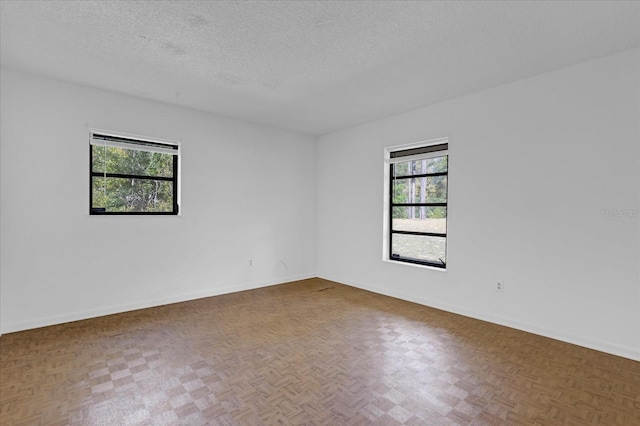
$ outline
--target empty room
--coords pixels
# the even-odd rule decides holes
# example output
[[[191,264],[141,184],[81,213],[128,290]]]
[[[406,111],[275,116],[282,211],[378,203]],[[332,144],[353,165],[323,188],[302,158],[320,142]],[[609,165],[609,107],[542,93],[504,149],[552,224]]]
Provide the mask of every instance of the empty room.
[[[0,425],[640,425],[640,1],[34,1],[0,0]]]

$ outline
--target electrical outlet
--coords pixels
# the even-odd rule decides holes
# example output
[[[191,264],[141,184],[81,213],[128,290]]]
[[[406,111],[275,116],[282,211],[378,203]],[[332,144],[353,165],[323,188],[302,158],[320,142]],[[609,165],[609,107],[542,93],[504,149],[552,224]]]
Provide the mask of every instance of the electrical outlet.
[[[500,281],[496,283],[496,292],[504,292],[504,286],[505,288],[504,282]]]
[[[249,259],[249,266],[252,266],[253,265],[252,261],[253,263],[252,259]]]

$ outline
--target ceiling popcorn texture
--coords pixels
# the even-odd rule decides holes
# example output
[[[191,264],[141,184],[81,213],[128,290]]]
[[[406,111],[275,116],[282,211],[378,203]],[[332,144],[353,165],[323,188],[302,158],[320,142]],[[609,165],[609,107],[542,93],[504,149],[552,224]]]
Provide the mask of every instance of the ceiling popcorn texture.
[[[640,2],[539,2],[339,1],[164,1],[0,1],[0,56],[1,66],[254,122],[314,134],[323,134],[635,47],[640,46]]]

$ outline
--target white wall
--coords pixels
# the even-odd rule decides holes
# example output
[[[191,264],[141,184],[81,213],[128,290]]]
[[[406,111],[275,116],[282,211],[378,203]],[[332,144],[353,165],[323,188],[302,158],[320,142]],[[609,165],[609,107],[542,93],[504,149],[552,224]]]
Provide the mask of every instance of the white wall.
[[[2,69],[1,80],[0,166],[1,173],[0,316],[2,333],[159,304],[316,276],[316,141],[313,137],[242,122],[108,92],[78,86]],[[182,204],[180,217],[88,216],[89,176],[89,131],[91,127],[139,135],[182,141]]]
[[[640,360],[640,230],[638,217],[605,217],[603,209],[630,209],[636,211],[640,208],[640,53],[636,49],[467,96],[321,137],[318,144],[318,272],[321,277]],[[383,193],[383,147],[450,135],[448,271],[444,272],[382,261]],[[504,293],[494,291],[497,280],[506,282]]]
[[[320,275],[337,281],[640,360],[640,226],[638,217],[605,217],[602,209],[640,209],[640,52],[633,50],[321,137],[316,148],[315,138],[2,69],[0,78],[0,332],[6,332]],[[383,147],[450,135],[450,184],[448,270],[444,272],[382,261]],[[182,141],[182,217],[89,217],[88,212],[88,133],[90,127]],[[505,293],[494,292],[496,280],[505,280]]]

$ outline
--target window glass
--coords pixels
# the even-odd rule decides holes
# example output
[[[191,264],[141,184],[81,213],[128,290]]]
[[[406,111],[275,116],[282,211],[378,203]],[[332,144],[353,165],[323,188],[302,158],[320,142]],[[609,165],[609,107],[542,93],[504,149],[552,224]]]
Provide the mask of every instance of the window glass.
[[[90,214],[178,214],[177,192],[178,188],[178,146],[174,145],[99,134],[92,134],[90,145]]]
[[[448,176],[449,168],[448,143],[439,143],[435,145],[428,145],[395,151],[390,151],[389,190],[389,260],[421,264],[443,268],[446,267],[447,221],[448,205]]]

